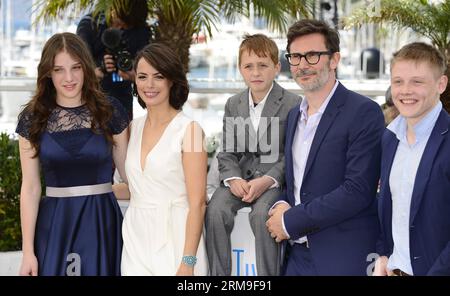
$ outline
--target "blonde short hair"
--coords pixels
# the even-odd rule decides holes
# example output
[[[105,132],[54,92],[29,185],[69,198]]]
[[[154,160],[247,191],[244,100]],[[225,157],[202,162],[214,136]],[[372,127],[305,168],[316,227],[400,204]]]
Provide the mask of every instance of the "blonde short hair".
[[[439,76],[444,75],[447,67],[446,61],[444,56],[438,49],[431,45],[421,42],[416,42],[405,45],[401,49],[394,53],[393,58],[391,62],[391,71],[394,64],[398,61],[414,61],[417,63],[424,62],[428,62],[432,67],[436,69]]]

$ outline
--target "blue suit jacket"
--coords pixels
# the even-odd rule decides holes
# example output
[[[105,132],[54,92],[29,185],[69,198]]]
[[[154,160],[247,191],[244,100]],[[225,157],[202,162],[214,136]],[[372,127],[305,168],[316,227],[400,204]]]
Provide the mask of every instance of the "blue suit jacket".
[[[384,120],[382,112],[378,104],[368,98],[351,91],[339,84],[322,117],[316,132],[307,161],[300,194],[301,204],[295,206],[293,169],[292,144],[300,113],[298,105],[289,112],[286,130],[285,157],[286,165],[286,190],[280,199],[288,202],[293,207],[284,213],[284,220],[286,229],[292,240],[307,235],[316,271],[321,275],[367,275],[368,255],[376,252],[376,243],[379,232],[377,217],[376,194],[379,177],[381,150],[381,139],[384,128]]]
[[[410,212],[410,257],[414,275],[450,275],[450,135],[449,131],[450,123],[450,118],[446,111],[442,110],[434,127],[427,143],[422,157],[420,161],[413,189]],[[380,255],[390,256],[393,252],[392,223],[392,201],[389,183],[390,172],[399,141],[391,130],[386,130],[382,142],[382,156],[381,187],[379,205],[379,215],[381,227],[381,235],[376,249]]]

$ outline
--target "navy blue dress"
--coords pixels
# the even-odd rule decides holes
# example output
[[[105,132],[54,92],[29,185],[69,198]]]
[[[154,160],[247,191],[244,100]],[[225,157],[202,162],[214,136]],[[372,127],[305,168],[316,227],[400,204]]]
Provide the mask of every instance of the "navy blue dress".
[[[43,197],[40,203],[35,232],[35,251],[38,261],[38,275],[120,275],[120,263],[122,247],[121,227],[123,217],[113,192],[103,194],[60,198],[56,197]],[[71,108],[57,106],[52,112],[49,118],[46,131],[42,134],[39,158],[41,166],[41,171],[45,179],[45,186],[58,187],[66,187],[101,184],[112,181],[112,148],[102,133],[95,133],[90,129],[91,119],[89,109],[84,105],[79,107]],[[120,134],[128,125],[128,116],[125,110],[117,100],[110,98],[114,111],[110,126],[114,134]],[[24,114],[19,120],[16,132],[22,136],[28,139],[31,114]]]

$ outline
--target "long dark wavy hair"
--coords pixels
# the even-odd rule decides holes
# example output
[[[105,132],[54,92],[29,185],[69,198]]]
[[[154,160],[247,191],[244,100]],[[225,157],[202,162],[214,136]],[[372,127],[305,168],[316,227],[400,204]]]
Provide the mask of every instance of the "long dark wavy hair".
[[[113,111],[112,106],[101,89],[97,78],[95,74],[95,64],[90,54],[89,50],[82,39],[73,33],[64,32],[53,35],[46,43],[43,49],[41,58],[38,68],[38,73],[35,93],[31,100],[25,106],[24,110],[19,114],[19,118],[26,115],[30,116],[29,141],[36,152],[35,157],[39,154],[41,137],[47,126],[47,122],[49,117],[56,106],[56,91],[51,78],[51,73],[53,69],[55,56],[59,53],[65,51],[74,59],[80,62],[84,75],[81,98],[92,115],[91,130],[97,133],[102,132],[108,141],[113,145],[112,132],[108,124],[112,117]]]

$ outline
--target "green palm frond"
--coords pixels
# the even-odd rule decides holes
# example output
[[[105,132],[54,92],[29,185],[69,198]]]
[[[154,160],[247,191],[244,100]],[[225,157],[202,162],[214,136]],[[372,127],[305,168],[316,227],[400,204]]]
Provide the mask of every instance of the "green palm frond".
[[[205,1],[198,0],[184,1],[178,0],[174,1],[168,0],[163,0],[158,2],[158,7],[154,11],[156,16],[160,21],[180,24],[184,23],[188,29],[194,33],[197,33],[204,28],[211,36],[212,27],[219,21],[219,8],[216,1],[209,0]]]
[[[233,22],[240,16],[244,16],[248,17],[253,9],[253,11],[257,17],[261,17],[267,20],[269,28],[281,32],[286,32],[289,20],[289,16],[297,18],[310,16],[313,9],[313,1],[309,0],[243,0],[226,0],[219,2],[220,11],[228,21]]]
[[[250,5],[249,1],[235,0],[220,0],[222,1],[218,1],[218,6],[219,6],[221,10],[221,14],[229,21],[233,23],[241,16],[249,17],[250,13]]]
[[[234,22],[238,16],[249,16],[252,8],[256,16],[266,18],[270,28],[282,32],[286,31],[288,23],[288,16],[295,17],[309,17],[313,8],[313,0],[307,0],[214,0],[148,0],[147,2],[151,16],[163,13],[165,17],[178,18],[193,21],[195,25],[206,30],[209,34],[219,19],[219,15],[224,15],[229,21]],[[95,13],[104,12],[109,20],[109,12],[113,2],[117,2],[120,5],[126,5],[130,0],[99,0],[95,1],[89,0],[37,0],[35,7],[39,12],[38,19],[47,23],[53,19],[60,17],[68,10],[79,11],[89,9]],[[189,13],[191,18],[187,17]]]
[[[157,36],[159,40],[166,43],[178,52],[186,69],[189,58],[189,48],[191,44],[193,34],[205,31],[211,38],[213,30],[223,16],[232,23],[240,16],[249,16],[253,12],[256,17],[261,17],[267,20],[269,28],[281,32],[286,32],[291,18],[307,17],[312,13],[314,0],[147,0],[149,11],[149,17],[157,20],[159,24]],[[123,8],[134,0],[38,0],[36,7],[39,12],[38,19],[48,23],[53,19],[61,17],[63,13],[69,10],[77,11],[90,10],[95,13],[104,12],[108,21],[113,3]]]
[[[414,31],[431,39],[434,44],[441,50],[449,46],[450,20],[450,0],[446,0],[436,3],[431,3],[427,1],[407,0],[381,0],[380,10],[378,14],[372,12],[363,7],[357,9],[348,17],[344,18],[344,26],[347,28],[354,27],[358,27],[366,23],[388,23],[399,29],[411,28]]]
[[[314,1],[306,0],[286,0],[284,1],[283,1],[285,8],[285,9],[288,14],[293,16],[297,18],[304,17],[310,17],[313,13],[315,3]]]
[[[53,19],[62,17],[66,11],[70,8],[74,11],[82,11],[82,10],[94,7],[94,1],[86,0],[37,0],[32,8],[35,11],[39,12],[37,16],[37,21],[43,21],[45,24],[53,20]],[[100,0],[97,2],[109,2],[104,0]]]
[[[105,0],[97,0],[95,6],[93,6],[93,14],[95,15],[105,12],[108,23],[110,19],[110,13],[112,9],[113,5],[113,1]],[[127,6],[127,4],[125,1],[121,1],[117,3],[119,7],[123,5],[123,6]]]
[[[284,9],[283,5],[280,5],[279,1],[275,0],[254,0],[253,3],[255,12],[255,16],[262,17],[267,20],[269,27],[282,32],[286,31],[287,25],[287,19],[285,16]]]
[[[205,28],[209,36],[212,36],[212,28],[217,29],[216,25],[219,21],[219,12],[220,14],[219,6],[217,6],[216,1],[199,1],[201,2],[197,10],[194,15],[195,22],[194,24],[196,28],[195,32],[199,32],[203,28]]]

